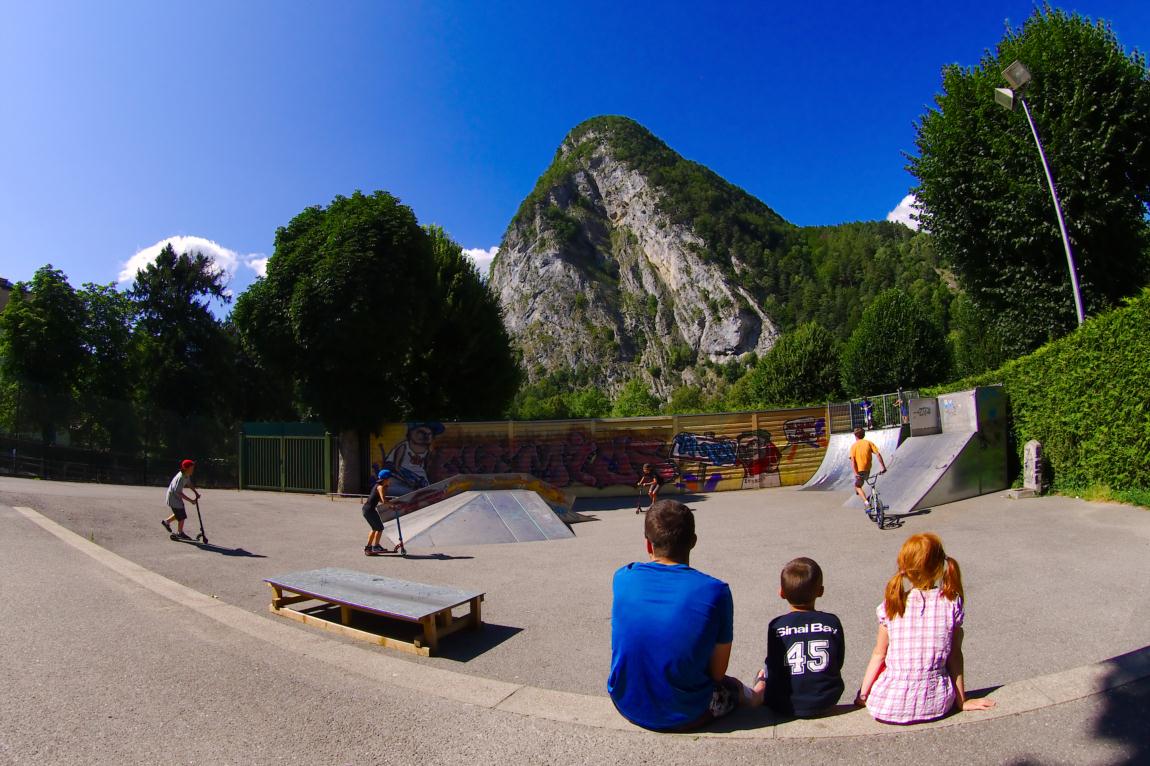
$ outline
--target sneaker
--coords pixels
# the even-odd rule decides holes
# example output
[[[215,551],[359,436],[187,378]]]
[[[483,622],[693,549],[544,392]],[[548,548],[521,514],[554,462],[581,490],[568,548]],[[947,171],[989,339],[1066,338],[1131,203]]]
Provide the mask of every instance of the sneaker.
[[[185,533],[181,531],[176,533],[175,537],[181,540],[192,540],[192,538]]]
[[[377,545],[372,546],[372,554],[377,555],[388,553],[387,549],[377,544]]]
[[[162,525],[169,534],[173,534],[169,523],[166,519],[161,521]]]
[[[373,550],[373,546],[364,546],[364,556],[372,556],[379,555]]]

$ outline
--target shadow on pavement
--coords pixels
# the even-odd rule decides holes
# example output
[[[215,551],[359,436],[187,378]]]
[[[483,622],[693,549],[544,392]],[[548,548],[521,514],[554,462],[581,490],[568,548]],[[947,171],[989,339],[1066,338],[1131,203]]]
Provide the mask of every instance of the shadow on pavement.
[[[500,645],[524,629],[516,627],[484,622],[478,631],[464,629],[441,638],[435,657],[461,662],[467,662]],[[422,627],[418,624],[369,613],[353,610],[349,616],[348,626],[365,632],[409,642],[422,635]],[[339,605],[325,604],[299,608],[301,612],[337,625],[342,622]]]
[[[896,529],[902,527],[905,522],[905,519],[917,516],[930,514],[932,509],[924,509],[903,514],[885,515],[882,529]]]
[[[1150,718],[1150,678],[1146,678],[1146,669],[1150,662],[1150,646],[1107,660],[1111,668],[1102,683],[1112,687],[1103,693],[1104,707],[1094,726],[1094,732],[1097,737],[1124,745],[1127,749],[1127,760],[1122,762],[1143,764],[1150,763],[1150,739],[1147,735],[1146,726]]]
[[[635,495],[608,497],[578,497],[572,509],[580,513],[603,511],[615,511],[626,510],[634,513],[640,499],[642,500],[642,508],[646,509],[651,504],[647,496],[645,492],[641,496]],[[706,502],[707,496],[699,494],[677,494],[673,492],[660,493],[660,499],[671,499],[676,500],[694,508]]]
[[[465,630],[454,634],[442,640],[437,656],[446,659],[462,662],[467,662],[498,646],[522,631],[522,628],[485,622],[479,631]]]
[[[413,560],[438,560],[442,561],[455,560],[466,560],[473,559],[473,556],[454,556],[443,553],[417,554],[409,552],[407,555],[397,555],[390,553],[386,556],[389,558],[401,558]]]
[[[180,541],[177,540],[173,542],[180,542],[184,544],[193,546],[202,550],[226,556],[238,556],[243,557],[266,558],[264,555],[250,552],[242,548],[227,548],[194,540]]]

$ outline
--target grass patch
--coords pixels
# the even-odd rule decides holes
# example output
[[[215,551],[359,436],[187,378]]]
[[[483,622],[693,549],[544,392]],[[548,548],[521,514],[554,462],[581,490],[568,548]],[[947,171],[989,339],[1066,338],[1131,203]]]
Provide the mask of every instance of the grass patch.
[[[1091,485],[1082,487],[1055,487],[1055,493],[1064,496],[1071,496],[1092,502],[1106,502],[1119,503],[1137,506],[1146,510],[1150,510],[1150,489],[1114,489],[1105,485]]]

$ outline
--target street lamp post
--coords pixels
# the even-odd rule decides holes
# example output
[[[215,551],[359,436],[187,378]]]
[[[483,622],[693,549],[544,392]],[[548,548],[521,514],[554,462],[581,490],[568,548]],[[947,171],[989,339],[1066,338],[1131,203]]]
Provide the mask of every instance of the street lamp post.
[[[1078,322],[1080,326],[1084,321],[1084,308],[1074,260],[1064,217],[1051,170],[1045,153],[1040,141],[1035,122],[1022,94],[1026,87],[1031,81],[1030,71],[1019,61],[1015,61],[1003,71],[1003,75],[1012,88],[995,88],[995,102],[1013,112],[1019,103],[1029,123],[1048,183],[1056,214],[1067,259]]]

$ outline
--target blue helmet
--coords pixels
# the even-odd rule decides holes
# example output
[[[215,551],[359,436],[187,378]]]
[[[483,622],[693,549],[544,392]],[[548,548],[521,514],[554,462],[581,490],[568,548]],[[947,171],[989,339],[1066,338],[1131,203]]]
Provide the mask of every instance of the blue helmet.
[[[383,469],[378,472],[377,477],[378,480],[386,480],[391,477],[392,473],[389,469]]]

